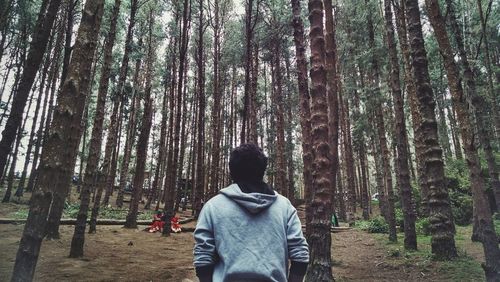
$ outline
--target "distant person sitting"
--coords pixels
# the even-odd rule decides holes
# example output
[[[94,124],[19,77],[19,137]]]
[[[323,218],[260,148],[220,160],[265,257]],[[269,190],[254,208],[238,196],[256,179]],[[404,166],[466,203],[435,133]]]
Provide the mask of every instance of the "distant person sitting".
[[[149,228],[149,232],[152,233],[163,230],[163,227],[165,223],[162,219],[163,215],[164,214],[160,211],[156,211],[156,212],[153,216],[153,221]]]
[[[179,218],[175,216],[171,218],[171,228],[172,232],[177,233],[181,232],[182,231],[181,226],[179,222]]]
[[[196,268],[196,273],[201,282],[212,281],[302,281],[306,271],[309,259],[308,246],[302,233],[301,224],[296,210],[291,204],[289,200],[276,192],[262,180],[267,166],[267,158],[258,146],[251,144],[244,144],[231,151],[229,165],[231,177],[234,183],[225,189],[206,203],[201,211],[194,234],[195,241],[194,254],[194,264]],[[292,264],[288,270],[289,260]]]

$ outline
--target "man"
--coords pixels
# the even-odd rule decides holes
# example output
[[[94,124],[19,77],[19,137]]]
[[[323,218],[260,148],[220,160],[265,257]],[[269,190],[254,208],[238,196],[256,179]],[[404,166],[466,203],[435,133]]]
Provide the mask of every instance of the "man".
[[[306,271],[309,259],[308,246],[301,229],[301,224],[296,210],[291,204],[289,200],[271,189],[263,180],[264,175],[267,165],[267,158],[259,147],[253,144],[244,144],[231,151],[229,166],[231,177],[234,183],[220,192],[205,204],[200,214],[194,235],[196,243],[194,249],[194,263],[197,275],[201,282],[210,281],[302,281]],[[288,274],[288,260],[292,261],[291,266]]]

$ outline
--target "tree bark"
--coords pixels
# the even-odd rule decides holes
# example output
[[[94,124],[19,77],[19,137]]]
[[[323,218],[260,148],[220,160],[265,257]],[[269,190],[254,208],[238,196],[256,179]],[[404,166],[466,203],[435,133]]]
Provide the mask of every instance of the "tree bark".
[[[16,133],[22,121],[22,117],[36,74],[41,63],[48,43],[52,28],[54,22],[61,2],[61,0],[44,0],[41,7],[31,41],[26,63],[24,65],[24,70],[19,82],[19,86],[14,96],[9,116],[5,125],[0,142],[0,179],[5,168],[8,155],[11,151],[16,137]]]
[[[135,172],[133,182],[133,190],[129,209],[124,226],[126,228],[137,228],[137,219],[138,207],[142,192],[144,183],[144,175],[147,156],[148,142],[151,129],[153,110],[152,112],[153,101],[151,97],[152,77],[154,74],[154,67],[153,62],[155,54],[154,49],[153,33],[154,17],[154,12],[152,8],[149,12],[149,25],[148,48],[148,52],[146,68],[146,76],[144,102],[144,110],[140,133],[137,143],[136,162]]]
[[[331,249],[330,218],[332,210],[331,204],[332,182],[331,171],[332,161],[331,150],[328,140],[328,113],[326,89],[325,51],[325,41],[323,31],[323,5],[321,0],[309,0],[309,11],[310,31],[311,67],[310,71],[311,81],[311,137],[314,157],[312,171],[313,185],[311,190],[313,194],[308,203],[311,221],[308,225],[308,240],[310,247],[310,260],[306,275],[306,281],[333,281],[331,265]]]
[[[302,149],[303,171],[305,201],[307,210],[309,210],[313,184],[312,173],[312,165],[313,161],[310,116],[311,118],[310,99],[307,70],[308,68],[305,52],[306,46],[305,48],[304,28],[301,16],[300,0],[291,0],[293,16],[292,23],[293,29],[297,69],[297,76],[299,97],[300,109],[300,123],[302,135]],[[311,211],[306,211],[306,235],[309,236]]]
[[[50,132],[43,152],[37,188],[33,194],[30,205],[30,210],[20,243],[12,276],[12,281],[31,281],[33,278],[43,236],[52,195],[55,191],[68,191],[73,165],[76,159],[78,146],[82,130],[81,125],[81,120],[85,104],[86,96],[89,92],[91,68],[103,11],[104,1],[100,0],[88,0],[85,5],[66,81],[58,98],[58,104],[55,110]]]
[[[477,123],[479,141],[484,151],[492,188],[494,192],[498,211],[500,208],[500,185],[498,167],[494,155],[491,142],[493,135],[492,128],[488,124],[485,118],[485,110],[490,106],[484,100],[482,96],[476,91],[476,81],[472,70],[468,60],[465,48],[456,17],[452,1],[451,0],[447,0],[448,15],[450,19],[453,32],[459,53],[460,59],[462,65],[467,94],[471,98]]]
[[[445,21],[440,11],[439,3],[435,0],[425,0],[429,18],[443,58],[448,80],[449,87],[451,92],[453,105],[457,112],[457,117],[460,125],[470,177],[475,213],[483,247],[486,262],[483,266],[487,281],[498,281],[500,278],[500,250],[498,246],[498,238],[495,231],[488,201],[484,192],[484,180],[481,174],[481,167],[478,153],[474,141],[474,130],[470,120],[467,105],[467,101],[463,90],[459,73],[459,69],[454,60],[454,54],[446,29]]]
[[[432,238],[431,243],[432,249],[432,253],[438,257],[445,259],[450,259],[457,256],[454,237],[454,231],[455,231],[448,192],[444,180],[444,165],[442,159],[442,151],[439,145],[436,119],[434,110],[435,104],[433,92],[430,86],[430,82],[427,59],[422,31],[422,26],[420,20],[420,12],[417,0],[405,0],[406,6],[406,15],[408,23],[408,33],[409,37],[412,72],[416,88],[418,109],[421,115],[421,119],[420,123],[416,124],[417,130],[423,138],[417,142],[422,142],[423,154],[423,174],[429,190],[429,209]]]
[[[325,38],[326,58],[325,65],[327,73],[327,88],[326,88],[328,103],[328,116],[329,138],[329,143],[331,151],[332,160],[331,173],[333,189],[332,198],[332,203],[335,203],[336,178],[338,173],[337,171],[339,163],[338,153],[339,133],[339,109],[338,88],[339,78],[337,74],[337,49],[335,36],[336,28],[333,15],[333,8],[331,0],[324,0],[325,20]]]
[[[389,80],[394,103],[395,122],[394,133],[396,141],[396,150],[397,156],[395,161],[398,168],[397,175],[404,218],[404,228],[405,234],[404,243],[405,249],[412,250],[417,250],[417,242],[415,226],[416,217],[412,192],[412,188],[410,182],[410,173],[408,163],[409,163],[407,153],[408,152],[404,108],[404,103],[401,89],[399,73],[399,63],[395,40],[393,23],[392,22],[392,9],[390,0],[384,0],[386,38],[388,47],[390,64],[389,66],[390,76]]]
[[[89,169],[91,169],[88,180],[85,175],[83,190],[87,184],[92,188],[98,187],[92,210],[89,233],[96,233],[96,222],[99,210],[101,196],[103,188],[102,181],[97,182],[93,182],[94,179],[98,179],[102,180],[102,174],[98,172],[98,165],[101,152],[103,129],[103,124],[104,120],[106,99],[109,85],[109,81],[112,61],[112,53],[116,35],[116,29],[119,12],[120,10],[121,0],[115,0],[115,1],[110,19],[110,27],[103,51],[104,60],[102,65],[95,113],[90,147],[89,150],[89,157],[87,160],[86,174]]]

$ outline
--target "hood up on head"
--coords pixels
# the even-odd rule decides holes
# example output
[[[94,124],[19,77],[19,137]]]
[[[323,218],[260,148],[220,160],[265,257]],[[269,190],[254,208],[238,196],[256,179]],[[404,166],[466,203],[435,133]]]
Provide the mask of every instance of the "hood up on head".
[[[275,192],[273,195],[258,193],[243,193],[240,188],[237,184],[233,184],[223,189],[219,192],[228,197],[253,214],[257,214],[266,209],[274,203],[277,198],[277,194]]]

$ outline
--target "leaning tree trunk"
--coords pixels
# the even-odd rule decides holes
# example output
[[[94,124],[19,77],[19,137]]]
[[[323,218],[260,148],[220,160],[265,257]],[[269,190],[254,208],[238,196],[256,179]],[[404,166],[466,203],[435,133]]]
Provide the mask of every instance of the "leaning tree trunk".
[[[329,136],[328,127],[328,111],[326,89],[325,50],[325,41],[323,31],[323,5],[321,0],[309,0],[309,19],[311,28],[309,33],[311,54],[311,66],[310,73],[312,82],[311,89],[311,137],[314,157],[312,171],[313,185],[311,190],[313,194],[308,204],[312,206],[308,209],[310,222],[307,226],[311,228],[308,232],[308,241],[310,245],[310,261],[306,276],[306,281],[333,281],[331,258],[331,250],[330,217],[332,212],[331,197],[333,183],[331,183],[331,166],[335,164],[331,163],[331,150],[328,140]]]
[[[444,165],[442,159],[442,151],[439,145],[436,118],[434,110],[435,104],[433,92],[430,86],[430,79],[428,69],[427,55],[425,50],[418,0],[405,0],[406,6],[406,15],[408,22],[408,33],[409,37],[412,72],[416,88],[418,109],[422,119],[420,123],[416,125],[422,140],[417,140],[423,149],[423,174],[429,190],[429,219],[431,226],[432,238],[431,243],[432,249],[432,253],[438,257],[445,259],[450,259],[457,256],[454,237],[455,230],[447,188],[444,179]]]
[[[487,162],[491,185],[494,192],[497,206],[497,209],[500,210],[500,184],[497,164],[494,155],[491,143],[493,135],[491,126],[488,126],[485,116],[485,111],[489,106],[478,92],[477,94],[475,77],[469,63],[463,41],[455,14],[453,4],[451,0],[447,0],[447,6],[453,32],[458,49],[463,69],[463,75],[467,88],[466,86],[467,93],[472,100],[474,107],[474,111],[477,122],[479,141],[484,151]]]
[[[491,67],[491,59],[489,45],[487,30],[487,25],[482,8],[482,0],[476,0],[478,9],[478,13],[480,18],[481,28],[484,39],[484,56],[486,61],[485,64],[487,76],[488,87],[488,92],[490,100],[491,108],[491,113],[495,130],[495,137],[498,138],[500,137],[500,116],[498,106],[498,92],[495,91],[495,87],[492,76],[493,76],[493,71]]]
[[[121,63],[117,89],[114,100],[108,133],[105,148],[105,153],[102,166],[106,178],[105,182],[106,188],[106,192],[105,199],[108,199],[112,192],[114,181],[115,172],[113,169],[114,164],[113,159],[114,151],[117,145],[118,133],[118,127],[123,107],[124,89],[129,67],[130,53],[132,51],[134,27],[136,22],[136,16],[138,8],[138,0],[132,0],[130,6],[130,15],[125,42],[125,47]]]
[[[58,104],[54,112],[54,116],[51,126],[50,134],[44,147],[36,189],[31,198],[30,210],[20,243],[12,276],[12,281],[32,281],[41,245],[52,195],[56,191],[68,191],[71,179],[72,169],[76,160],[78,145],[82,131],[81,122],[86,96],[89,92],[91,68],[96,47],[103,10],[104,0],[88,0],[85,5],[72,56],[67,78],[58,97]]]
[[[8,156],[11,150],[16,137],[16,133],[22,122],[22,118],[26,103],[38,70],[43,58],[57,13],[62,0],[44,0],[40,9],[29,50],[27,59],[24,65],[23,73],[19,82],[19,86],[14,96],[9,116],[5,125],[0,142],[0,177],[1,179],[5,167]]]
[[[410,184],[410,173],[408,165],[408,160],[407,151],[408,153],[404,108],[404,103],[401,89],[399,73],[399,63],[395,40],[393,23],[392,22],[392,14],[391,1],[384,0],[386,38],[388,47],[390,63],[389,68],[390,72],[390,76],[389,80],[394,103],[395,121],[394,134],[396,141],[396,150],[397,154],[395,162],[398,168],[396,177],[397,176],[400,188],[400,194],[404,218],[404,228],[405,234],[404,243],[405,249],[417,250],[417,243],[415,227],[415,223],[416,217],[412,192],[412,188]]]
[[[486,262],[483,266],[487,281],[498,281],[500,278],[500,250],[498,246],[498,238],[495,232],[488,200],[484,191],[484,180],[481,174],[481,167],[478,153],[474,140],[474,129],[470,120],[467,105],[467,100],[464,94],[459,73],[459,69],[454,60],[454,53],[450,43],[446,28],[445,20],[441,14],[439,5],[437,0],[426,0],[427,11],[429,15],[429,19],[434,30],[437,41],[443,57],[453,104],[457,112],[457,117],[460,125],[470,177],[476,219],[483,246]]]
[[[110,75],[112,60],[112,52],[115,41],[117,22],[121,4],[121,0],[115,0],[115,1],[110,19],[110,27],[105,45],[103,54],[104,58],[103,64],[101,69],[101,73],[97,98],[97,102],[94,119],[93,129],[89,153],[89,157],[87,161],[86,172],[89,167],[93,170],[91,173],[90,183],[86,183],[84,178],[83,188],[85,192],[85,186],[89,184],[94,187],[98,185],[96,196],[93,206],[90,224],[89,233],[95,233],[96,229],[96,222],[100,204],[100,200],[103,188],[101,181],[97,182],[93,182],[94,179],[101,178],[97,173],[98,169],[99,156],[101,151],[104,118],[105,114],[105,107]]]

